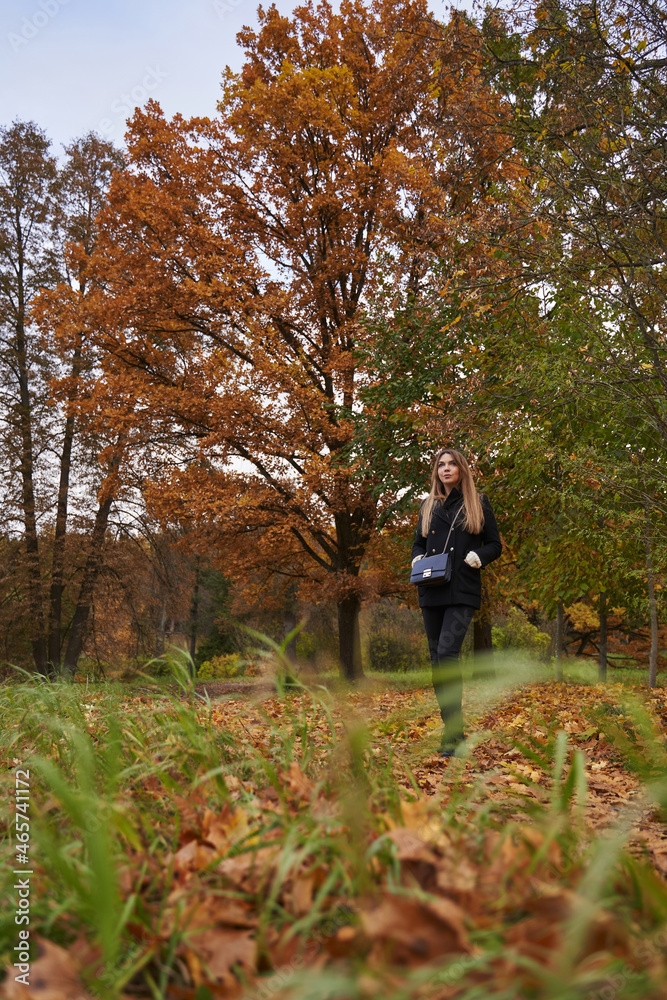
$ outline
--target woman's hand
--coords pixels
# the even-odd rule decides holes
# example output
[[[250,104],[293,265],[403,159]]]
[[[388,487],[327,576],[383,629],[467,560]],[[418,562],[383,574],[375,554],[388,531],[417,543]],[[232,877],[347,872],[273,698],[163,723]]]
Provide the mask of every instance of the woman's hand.
[[[415,562],[425,557],[422,555],[416,555],[412,560],[411,566],[414,566]]]
[[[464,562],[472,568],[477,569],[482,569],[482,563],[477,553],[471,550],[466,556]]]

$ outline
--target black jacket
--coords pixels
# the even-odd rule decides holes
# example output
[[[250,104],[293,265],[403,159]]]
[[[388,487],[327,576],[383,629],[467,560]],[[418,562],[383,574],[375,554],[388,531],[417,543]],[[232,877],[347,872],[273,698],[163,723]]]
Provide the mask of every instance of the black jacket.
[[[452,556],[452,575],[450,581],[442,586],[418,587],[420,607],[456,604],[464,604],[478,609],[481,605],[481,570],[472,568],[465,563],[465,557],[471,550],[477,553],[484,567],[501,555],[502,547],[494,515],[488,497],[481,495],[484,514],[484,523],[481,535],[470,534],[460,524],[464,518],[463,511],[459,516],[451,535],[448,546]],[[462,495],[457,488],[453,488],[447,498],[434,504],[428,538],[422,535],[421,511],[411,557],[419,555],[431,555],[443,552],[452,520],[461,507]]]

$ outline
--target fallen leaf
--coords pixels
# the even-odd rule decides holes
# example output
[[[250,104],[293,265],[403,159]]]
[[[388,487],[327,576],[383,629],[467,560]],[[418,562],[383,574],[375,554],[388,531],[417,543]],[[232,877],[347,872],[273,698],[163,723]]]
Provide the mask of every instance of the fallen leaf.
[[[233,967],[238,964],[247,972],[254,972],[256,968],[257,946],[253,932],[236,929],[218,927],[186,935],[184,945],[184,956],[194,980],[199,985],[202,981],[202,977],[232,988],[238,982],[233,974]]]
[[[286,783],[289,790],[294,798],[308,802],[311,800],[314,786],[310,779],[305,775],[297,761],[291,761],[288,771],[282,772],[281,777]]]
[[[417,965],[447,954],[468,952],[470,948],[464,925],[464,913],[453,901],[445,899],[433,900],[428,903],[384,893],[359,910],[364,933],[373,943],[370,960],[382,963],[388,961],[400,964]]]
[[[61,947],[40,937],[36,937],[39,957],[29,964],[29,986],[16,982],[17,968],[7,967],[7,977],[2,985],[2,996],[7,1000],[93,1000],[79,979],[79,970],[73,957]]]

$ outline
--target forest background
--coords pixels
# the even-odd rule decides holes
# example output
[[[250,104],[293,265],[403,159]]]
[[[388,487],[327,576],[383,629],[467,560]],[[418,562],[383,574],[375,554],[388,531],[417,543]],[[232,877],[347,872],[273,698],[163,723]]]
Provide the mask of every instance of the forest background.
[[[298,659],[357,678],[364,669],[418,666],[426,652],[407,569],[419,498],[426,493],[431,455],[442,444],[462,448],[496,511],[505,545],[503,559],[485,572],[484,605],[475,624],[475,648],[513,642],[545,648],[540,632],[551,634],[551,652],[596,656],[603,677],[608,664],[646,666],[653,687],[664,650],[666,362],[665,353],[666,11],[651,1],[532,3],[435,20],[423,2],[299,6],[291,18],[260,10],[260,28],[239,33],[247,59],[241,73],[225,72],[217,118],[167,119],[153,100],[129,121],[125,152],[91,134],[73,142],[58,162],[38,124],[18,121],[2,129],[0,145],[0,385],[3,399],[0,620],[2,661],[44,674],[127,673],[180,643],[211,673],[243,670],[244,624],[280,638],[305,622],[296,642]]]

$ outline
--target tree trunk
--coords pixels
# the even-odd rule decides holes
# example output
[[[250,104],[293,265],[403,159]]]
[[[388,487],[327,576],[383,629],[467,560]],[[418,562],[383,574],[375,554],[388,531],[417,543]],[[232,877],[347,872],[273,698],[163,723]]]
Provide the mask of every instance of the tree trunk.
[[[289,607],[284,610],[283,623],[284,637],[286,638],[296,627],[297,623],[296,614],[292,607]],[[290,663],[295,664],[297,660],[296,643],[296,637],[295,635],[287,645],[285,650],[285,654]]]
[[[110,490],[98,509],[90,539],[90,546],[77,603],[71,625],[70,633],[63,665],[63,675],[71,677],[75,673],[82,650],[96,582],[102,562],[103,545],[113,498],[113,491]]]
[[[72,450],[75,427],[75,417],[70,412],[66,419],[61,457],[52,560],[49,619],[48,658],[51,670],[56,674],[60,673],[61,663],[62,599],[65,543],[67,528],[68,504]],[[75,384],[81,369],[81,348],[78,344],[74,352],[72,364],[72,378]],[[73,402],[73,393],[70,393],[68,403]]]
[[[649,688],[656,688],[657,682],[658,643],[658,625],[657,604],[655,594],[655,584],[652,554],[651,535],[650,506],[647,499],[645,505],[646,516],[644,533],[646,558],[648,599],[649,604],[651,639],[651,644],[649,658],[649,676],[648,680]]]
[[[189,648],[190,660],[189,668],[191,674],[194,678],[195,669],[194,665],[195,663],[196,647],[198,631],[199,605],[199,589],[200,585],[199,564],[199,558],[197,558],[195,570],[195,576],[191,602],[189,632],[190,630],[190,644]]]
[[[559,600],[557,606],[556,628],[555,641],[555,672],[557,681],[563,681],[563,676],[562,660],[564,629],[564,610],[562,601]]]
[[[61,665],[61,638],[63,575],[65,542],[67,526],[68,500],[72,445],[74,430],[74,417],[69,415],[66,422],[61,460],[52,559],[49,620],[48,655],[50,668],[54,674],[59,674]]]
[[[363,675],[361,661],[361,647],[359,623],[359,616],[361,603],[357,594],[351,594],[339,601],[338,606],[339,645],[341,676],[347,680],[354,681]]]
[[[155,655],[159,656],[163,654],[165,646],[167,619],[167,609],[166,598],[163,598],[160,617],[160,621],[157,635],[155,651]]]
[[[480,654],[491,653],[493,649],[492,638],[492,628],[490,618],[485,614],[481,614],[479,618],[475,618],[473,624],[473,628],[474,650],[475,654]]]
[[[475,614],[473,621],[473,678],[486,678],[494,676],[493,655],[492,625],[487,596],[486,587],[482,584],[482,603],[480,609]]]
[[[607,678],[607,596],[605,591],[601,591],[599,598],[599,610],[600,628],[598,681],[602,683],[606,682]]]
[[[361,601],[357,592],[358,576],[368,539],[369,523],[368,511],[358,508],[352,511],[341,512],[334,515],[336,530],[337,554],[337,571],[344,579],[339,578],[342,586],[338,594],[337,608],[338,612],[339,647],[341,678],[353,681],[363,676],[359,619]]]
[[[21,444],[22,507],[25,533],[26,561],[28,576],[28,602],[33,632],[32,645],[33,656],[36,672],[43,674],[47,672],[47,653],[43,614],[41,577],[34,486],[34,456],[32,436],[32,411],[30,398],[26,340],[24,324],[24,309],[21,303],[16,330],[16,356],[19,386],[19,416]]]

